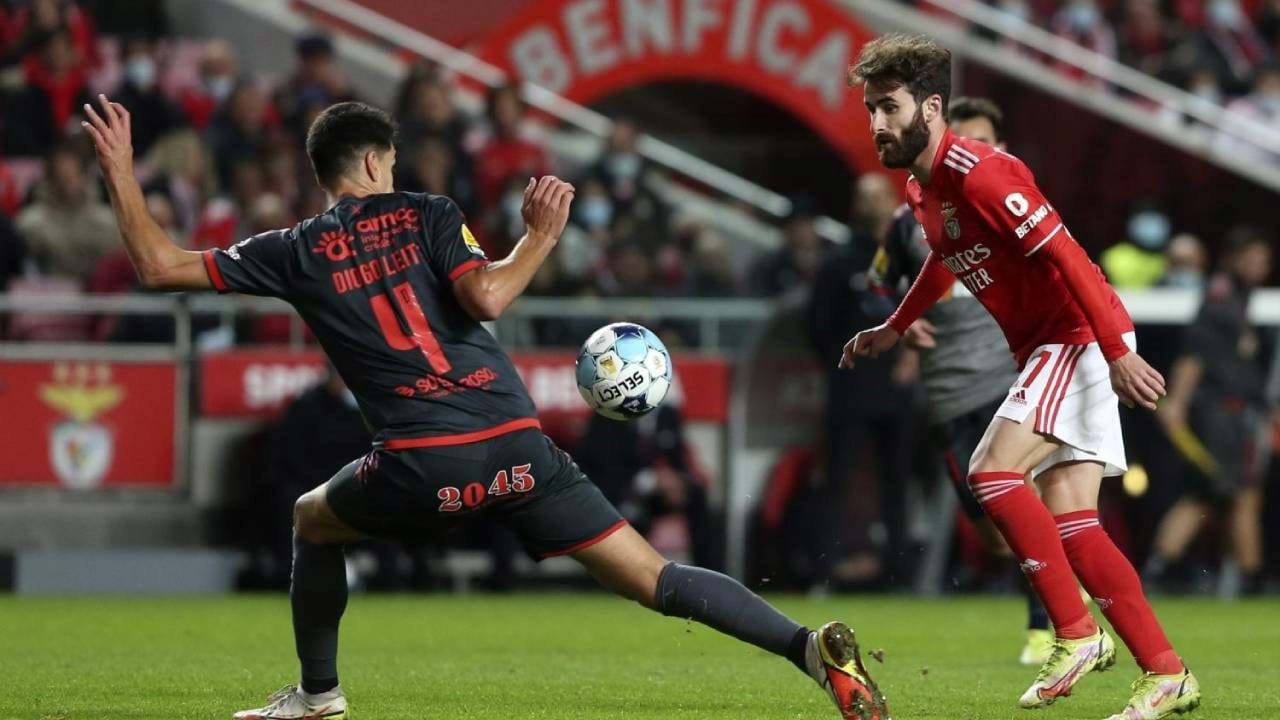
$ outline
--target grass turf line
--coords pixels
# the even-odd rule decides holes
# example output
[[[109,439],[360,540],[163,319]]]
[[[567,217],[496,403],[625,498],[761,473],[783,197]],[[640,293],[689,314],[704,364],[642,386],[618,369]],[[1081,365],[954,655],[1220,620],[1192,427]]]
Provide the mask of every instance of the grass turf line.
[[[352,597],[344,622],[340,667],[355,719],[370,720],[529,718],[796,719],[836,717],[828,699],[786,662],[697,625],[663,617],[605,595],[540,595]],[[153,720],[229,718],[233,711],[259,705],[268,693],[296,679],[287,597],[245,596],[222,599],[118,599],[0,598],[0,720]],[[857,628],[864,650],[884,649],[885,665],[868,660],[898,720],[1034,720],[1014,704],[1035,673],[1014,662],[1022,640],[1022,603],[1012,599],[837,598],[819,602],[777,596],[778,605],[801,621],[815,625],[835,617]],[[1205,704],[1192,718],[1280,718],[1280,603],[1268,600],[1223,604],[1209,600],[1159,600],[1156,607],[1174,643],[1203,683]],[[1101,719],[1122,708],[1137,670],[1125,650],[1115,671],[1086,677],[1072,697],[1034,716],[1046,720]]]

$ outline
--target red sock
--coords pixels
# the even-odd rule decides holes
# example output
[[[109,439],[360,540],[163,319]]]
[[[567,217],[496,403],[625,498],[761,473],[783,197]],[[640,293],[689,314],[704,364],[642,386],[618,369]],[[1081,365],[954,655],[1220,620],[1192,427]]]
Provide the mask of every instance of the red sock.
[[[985,472],[970,474],[969,481],[974,494],[1008,543],[1030,583],[1044,604],[1057,635],[1064,638],[1087,637],[1097,632],[1097,626],[1080,597],[1075,578],[1057,533],[1053,518],[1044,504],[1025,484],[1023,474],[1014,472]]]
[[[1182,671],[1182,662],[1174,652],[1142,591],[1140,580],[1131,563],[1119,550],[1100,524],[1096,510],[1084,510],[1054,516],[1068,558],[1077,576],[1130,650],[1142,670],[1159,674],[1175,674]]]

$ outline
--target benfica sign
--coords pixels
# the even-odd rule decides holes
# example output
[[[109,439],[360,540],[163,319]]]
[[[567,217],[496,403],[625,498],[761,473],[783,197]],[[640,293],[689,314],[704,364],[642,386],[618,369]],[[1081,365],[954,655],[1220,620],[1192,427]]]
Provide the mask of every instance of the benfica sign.
[[[690,80],[732,85],[784,107],[815,130],[853,166],[865,169],[879,168],[860,91],[846,87],[847,68],[860,47],[874,35],[832,4],[821,0],[534,0],[482,42],[476,54],[516,76],[586,105],[626,88],[659,81]]]

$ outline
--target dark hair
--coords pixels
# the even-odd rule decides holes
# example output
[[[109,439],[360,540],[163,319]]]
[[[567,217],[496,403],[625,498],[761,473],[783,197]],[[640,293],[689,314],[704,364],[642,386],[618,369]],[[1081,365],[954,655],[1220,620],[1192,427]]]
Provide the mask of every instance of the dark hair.
[[[951,89],[951,52],[923,35],[890,34],[879,37],[863,46],[856,62],[849,68],[848,83],[855,86],[873,82],[905,87],[918,104],[934,94],[941,95],[944,120],[950,120],[948,107]]]
[[[1261,245],[1272,248],[1272,237],[1270,233],[1261,227],[1254,225],[1239,225],[1230,229],[1225,236],[1225,243],[1227,250],[1227,257],[1234,257],[1252,246]]]
[[[361,102],[345,102],[330,106],[321,112],[312,123],[307,134],[306,149],[318,181],[324,187],[329,188],[369,149],[388,151],[392,149],[395,139],[395,124],[386,112]]]
[[[1004,142],[1003,121],[1003,112],[994,102],[986,98],[970,97],[963,96],[953,99],[949,106],[949,122],[967,121],[979,118],[985,118],[992,124],[996,142]]]

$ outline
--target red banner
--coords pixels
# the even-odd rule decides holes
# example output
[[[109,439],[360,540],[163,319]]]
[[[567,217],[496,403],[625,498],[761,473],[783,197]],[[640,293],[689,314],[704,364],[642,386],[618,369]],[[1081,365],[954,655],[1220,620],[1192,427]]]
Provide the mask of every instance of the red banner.
[[[52,361],[0,361],[0,418],[5,418],[0,436],[0,487],[18,485],[59,485],[75,489],[130,486],[171,486],[174,475],[175,366],[171,363],[59,362]]]
[[[277,350],[244,349],[207,355],[201,359],[199,410],[203,415],[221,417],[270,417],[277,413],[285,403],[325,376],[325,359],[319,351],[294,352]],[[586,419],[591,411],[578,393],[574,372],[575,354],[567,352],[514,354],[512,358],[544,420],[553,424]],[[717,358],[686,356],[674,358],[676,380],[667,401],[679,403],[686,419],[721,423],[727,420],[730,385],[730,367],[727,361]]]
[[[671,80],[703,81],[733,86],[777,103],[807,124],[843,155],[849,164],[863,170],[880,169],[860,91],[847,87],[847,69],[861,46],[875,36],[834,3],[817,0],[535,0],[487,37],[476,51],[482,58],[515,75],[585,105],[627,88]],[[412,14],[407,8],[391,15]]]

